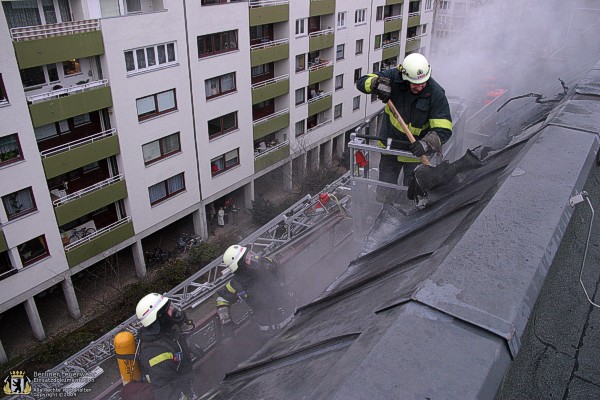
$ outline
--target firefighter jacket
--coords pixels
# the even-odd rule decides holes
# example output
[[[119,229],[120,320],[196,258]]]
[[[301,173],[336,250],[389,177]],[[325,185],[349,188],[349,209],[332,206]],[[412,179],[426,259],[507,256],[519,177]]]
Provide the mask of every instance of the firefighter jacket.
[[[159,324],[157,323],[140,329],[140,341],[139,358],[142,370],[148,382],[153,385],[155,399],[173,400],[180,399],[182,392],[191,397],[192,389],[192,364],[190,352],[185,338],[172,329],[162,332]]]
[[[452,122],[449,105],[444,90],[433,78],[429,78],[425,87],[417,96],[411,92],[409,82],[403,79],[398,68],[391,69],[363,76],[357,80],[356,87],[360,91],[369,95],[372,91],[371,85],[375,77],[382,76],[390,79],[391,87],[391,94],[390,99],[413,135],[417,139],[434,130],[438,135],[443,145],[452,135]],[[404,132],[400,123],[393,115],[386,103],[384,117],[379,137],[392,138],[407,144],[399,147],[403,150],[408,150],[409,141]],[[419,159],[408,157],[398,156],[398,160],[404,162],[420,162]],[[380,146],[386,147],[384,143],[379,142]]]
[[[289,309],[290,296],[286,290],[283,282],[279,277],[277,263],[268,257],[263,257],[252,254],[249,265],[240,260],[239,267],[225,287],[218,291],[217,307],[228,307],[240,299],[244,300],[253,310],[253,317],[261,330],[280,329],[282,324],[293,311]]]

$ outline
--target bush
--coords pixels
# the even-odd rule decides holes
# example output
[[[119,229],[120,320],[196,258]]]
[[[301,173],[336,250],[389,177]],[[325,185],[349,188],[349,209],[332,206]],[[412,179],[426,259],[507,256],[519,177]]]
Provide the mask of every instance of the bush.
[[[188,260],[190,264],[194,264],[201,268],[208,264],[220,256],[221,252],[220,248],[215,244],[203,242],[196,246],[190,250]]]
[[[279,207],[269,200],[259,195],[252,203],[252,217],[254,222],[259,225],[264,225],[280,213]]]

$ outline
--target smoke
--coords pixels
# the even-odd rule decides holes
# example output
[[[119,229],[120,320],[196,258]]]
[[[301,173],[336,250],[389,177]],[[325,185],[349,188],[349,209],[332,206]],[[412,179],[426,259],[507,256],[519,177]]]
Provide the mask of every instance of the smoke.
[[[596,40],[600,26],[600,3],[583,0],[496,0],[492,1],[472,1],[467,4],[464,18],[454,17],[455,9],[442,10],[437,6],[430,56],[434,78],[445,88],[448,95],[462,97],[472,104],[481,104],[486,92],[496,88],[507,89],[512,97],[535,91],[549,90],[548,95],[561,91],[559,77],[570,85],[580,79],[586,71],[598,61],[600,42]],[[437,37],[444,34],[444,29],[449,31],[447,39]],[[452,7],[456,7],[457,2],[453,2]]]

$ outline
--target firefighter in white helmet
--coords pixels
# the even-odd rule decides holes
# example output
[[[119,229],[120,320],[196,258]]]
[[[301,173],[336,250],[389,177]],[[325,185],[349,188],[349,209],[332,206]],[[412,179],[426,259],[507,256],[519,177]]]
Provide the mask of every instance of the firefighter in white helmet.
[[[136,316],[143,327],[139,330],[139,357],[141,368],[147,382],[151,383],[154,389],[154,398],[169,400],[190,399],[194,398],[192,367],[190,351],[186,340],[182,333],[181,325],[186,324],[192,325],[184,311],[180,311],[169,298],[157,293],[150,293],[142,298],[138,303],[136,309]]]
[[[388,155],[382,154],[379,165],[379,181],[396,184],[400,173],[404,169],[404,185],[409,187],[408,196],[411,200],[420,193],[410,192],[419,186],[414,184],[414,169],[419,164],[421,156],[441,153],[442,145],[452,136],[452,122],[449,105],[444,89],[431,77],[431,67],[426,57],[418,53],[408,54],[399,67],[364,75],[356,81],[357,90],[367,94],[374,93],[385,105],[384,119],[378,136],[392,140],[392,148],[411,152],[414,157]],[[392,102],[413,135],[417,140],[411,144],[402,129],[401,123],[394,116],[387,104],[388,100]],[[377,198],[381,201],[391,201],[395,196],[392,189],[381,186],[377,188]],[[386,147],[386,143],[379,142],[380,146]]]
[[[275,333],[288,323],[294,312],[293,300],[290,294],[285,290],[285,286],[278,273],[278,265],[273,259],[253,253],[249,248],[239,245],[231,245],[223,255],[223,261],[226,266],[233,274],[232,279],[217,294],[217,310],[222,326],[224,337],[231,337],[234,332],[234,325],[230,313],[230,306],[240,299],[246,302],[253,310],[252,317],[259,330],[268,334]]]

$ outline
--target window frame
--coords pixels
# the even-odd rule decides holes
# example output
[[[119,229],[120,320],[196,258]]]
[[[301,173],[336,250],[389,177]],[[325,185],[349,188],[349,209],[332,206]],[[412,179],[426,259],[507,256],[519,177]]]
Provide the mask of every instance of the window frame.
[[[362,39],[358,39],[356,40],[355,49],[355,55],[359,55],[363,54],[364,42],[364,40]]]
[[[11,134],[0,137],[0,139],[9,137],[14,136],[15,138],[16,149],[10,150],[4,153],[0,153],[0,167],[4,167],[5,166],[25,159],[24,158],[22,147],[21,147],[19,138],[17,133],[13,133],[15,134]],[[3,160],[2,159],[2,155],[16,150],[18,154],[16,157],[14,157],[9,159]]]
[[[335,77],[334,85],[334,90],[337,91],[343,89],[344,85],[344,74],[340,74],[336,76]],[[340,84],[338,87],[338,77],[339,79]]]
[[[205,90],[206,100],[208,100],[222,96],[237,91],[236,71],[229,73],[211,78],[205,80]],[[232,79],[233,83],[233,88],[223,92],[219,90],[222,85],[223,78],[230,75],[234,78]],[[216,94],[210,94],[206,90],[206,86],[210,83],[212,87],[212,81],[218,79],[219,88]]]
[[[307,36],[307,24],[308,18],[300,18],[295,20],[295,37]]]
[[[45,240],[45,235],[41,235],[25,242],[17,246],[17,250],[22,263],[23,267],[29,266],[41,260],[50,256],[50,254],[46,239]],[[22,251],[24,246],[29,243],[34,241],[34,240],[38,239],[44,250],[44,252],[37,255],[31,258],[32,259],[25,260]]]
[[[343,103],[339,103],[334,106],[334,120],[336,120],[342,117],[343,115]],[[338,111],[339,109],[339,113],[338,115]]]
[[[301,72],[306,70],[306,54],[303,53],[303,54],[296,55],[295,60],[295,71],[296,73]],[[299,58],[303,59],[302,60],[302,64],[300,68],[299,67]]]
[[[377,6],[376,11],[376,21],[382,21],[384,18],[384,6]]]
[[[10,103],[7,92],[6,91],[2,76],[1,72],[0,74],[0,106],[10,104]]]
[[[138,119],[138,122],[141,122],[150,119],[178,110],[177,105],[176,89],[174,88],[168,90],[152,94],[147,96],[141,97],[136,99],[136,107]],[[160,111],[158,109],[158,96],[164,93],[167,93],[172,91],[173,95],[173,99],[174,107]],[[138,101],[148,98],[153,98],[154,102],[154,109],[153,113],[139,114]]]
[[[181,153],[181,139],[180,132],[176,132],[171,134],[150,142],[146,143],[142,145],[142,154],[145,166],[151,165],[159,161],[169,157],[175,154]],[[147,161],[145,155],[144,151],[144,147],[155,143],[158,142],[160,153],[158,157],[151,159]],[[166,153],[165,148],[164,141],[173,136],[177,136],[178,145],[178,149]]]
[[[360,96],[355,96],[353,99],[353,111],[359,110],[360,108],[360,97],[362,96],[358,95]]]
[[[295,90],[295,98],[294,96],[295,105],[298,106],[304,104],[306,101],[306,92],[305,88],[300,88]],[[298,101],[298,95],[300,92],[302,93],[302,97],[301,101]]]
[[[355,12],[355,25],[366,24],[366,16],[367,8],[363,8],[361,9],[357,9]]]
[[[354,74],[354,82],[355,84],[362,75],[362,67],[355,69]]]
[[[125,50],[124,55],[127,76],[153,71],[171,66],[178,65],[177,48],[175,40],[170,42],[158,43],[158,44]],[[139,67],[138,64],[139,60],[138,55],[140,50],[144,57],[145,67]],[[158,47],[164,46],[165,61],[161,63]],[[154,65],[149,66],[149,49],[152,49],[154,56]],[[133,63],[134,68],[129,71],[127,54],[131,52],[131,60]],[[168,49],[169,45],[173,45],[173,60],[169,61],[169,53]]]
[[[297,138],[306,134],[306,125],[305,120],[299,120],[301,121],[297,121],[294,126],[294,134],[296,138]],[[301,128],[300,133],[298,133],[298,127],[300,123],[302,127]]]
[[[185,177],[185,172],[180,173],[175,175],[163,181],[157,183],[149,187],[148,188],[150,205],[153,206],[163,202],[185,191],[186,190]],[[151,188],[155,187],[162,184],[164,186],[166,195],[154,201],[150,200],[150,192]],[[180,176],[182,177],[182,187],[174,192],[169,192],[169,187],[168,183],[170,180]]]
[[[198,59],[202,59],[204,58],[227,53],[239,50],[239,39],[238,30],[237,29],[233,30],[225,31],[197,36],[197,51]],[[210,44],[212,51],[205,53],[200,54],[200,43],[201,39],[206,41],[210,40]],[[221,49],[217,51],[215,45],[218,41]],[[223,41],[223,34],[228,36],[227,40]],[[233,35],[233,42],[235,43],[235,47],[229,45],[232,43],[232,33]]]
[[[32,187],[30,186],[2,196],[2,201],[7,218],[10,221],[20,218],[24,216],[35,212],[38,210],[33,191]],[[31,207],[22,211],[15,213],[10,213],[6,203],[11,200],[7,198],[12,195],[16,195],[24,191],[28,191],[31,202]]]
[[[348,11],[340,11],[342,12],[338,12],[336,19],[336,28],[339,29],[344,29],[346,28],[347,12]]]
[[[211,166],[211,176],[214,177],[222,174],[240,165],[240,152],[238,147],[234,149],[229,151],[221,155],[210,160]],[[237,157],[236,155],[237,161],[233,164],[227,166],[227,160],[226,156],[230,153],[235,152],[233,151],[237,152]],[[217,161],[222,161],[223,168],[215,170],[214,171],[213,166],[216,166],[215,162],[219,162]]]
[[[230,113],[225,114],[207,121],[207,126],[210,127],[211,121],[219,120],[219,124],[222,130],[218,133],[211,134],[208,128],[209,141],[213,140],[234,131],[239,129],[238,110]],[[224,129],[224,125],[223,122],[225,117],[232,115],[232,113],[234,118],[235,122],[234,126],[230,128]]]
[[[345,45],[343,42],[342,44],[338,44],[336,47],[336,61],[340,61],[345,59]],[[341,57],[339,56],[340,50],[341,48]]]

